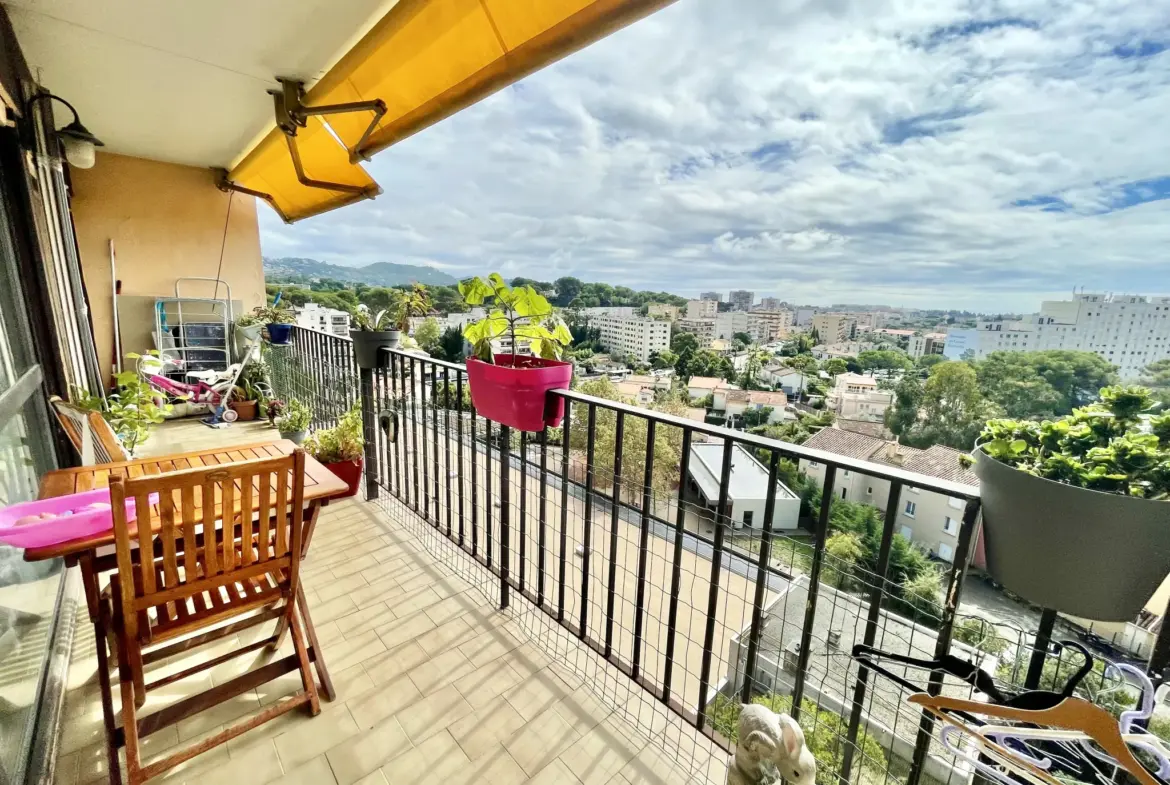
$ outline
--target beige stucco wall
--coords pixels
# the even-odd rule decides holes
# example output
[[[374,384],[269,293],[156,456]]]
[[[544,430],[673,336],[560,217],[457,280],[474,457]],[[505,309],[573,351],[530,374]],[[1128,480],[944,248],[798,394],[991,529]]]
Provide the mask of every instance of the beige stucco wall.
[[[124,297],[172,295],[176,276],[215,276],[220,265],[220,251],[223,246],[222,278],[231,286],[233,298],[249,309],[264,302],[264,283],[255,198],[238,193],[230,195],[231,211],[224,236],[230,194],[217,190],[213,173],[208,169],[165,163],[99,152],[95,166],[88,170],[71,169],[75,193],[72,206],[82,267],[89,298],[100,367],[109,372],[113,361],[112,284],[108,240],[114,239],[117,258],[117,273]],[[150,346],[133,346],[123,329],[123,351],[142,351]],[[197,297],[211,294],[191,289]]]

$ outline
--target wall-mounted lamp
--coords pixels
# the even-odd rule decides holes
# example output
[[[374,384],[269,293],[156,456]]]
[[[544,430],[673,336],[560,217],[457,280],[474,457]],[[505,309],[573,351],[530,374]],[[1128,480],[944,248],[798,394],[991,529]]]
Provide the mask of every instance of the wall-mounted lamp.
[[[55,131],[63,146],[66,160],[74,167],[88,169],[94,166],[96,158],[96,147],[105,145],[81,123],[76,109],[67,101],[48,92],[41,92],[30,98],[27,105],[30,115],[33,103],[41,99],[50,99],[58,101],[68,107],[73,114],[73,121],[64,127]]]

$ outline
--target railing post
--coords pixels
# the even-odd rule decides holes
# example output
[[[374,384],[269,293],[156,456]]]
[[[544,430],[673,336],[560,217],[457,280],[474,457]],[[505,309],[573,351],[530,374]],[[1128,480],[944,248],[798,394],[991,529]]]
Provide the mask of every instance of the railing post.
[[[813,556],[808,578],[806,607],[792,697],[791,715],[795,719],[799,719],[808,665],[820,586],[820,574],[822,569],[836,476],[836,466],[828,465],[825,471],[819,515],[816,526]]]
[[[1054,609],[1044,609],[1041,615],[1024,684],[1025,689],[1033,690],[1039,688],[1047,655],[1051,642],[1057,614]]]
[[[951,645],[955,619],[962,592],[962,586],[977,538],[980,504],[979,499],[969,499],[966,504],[953,561],[944,592],[944,603],[934,655],[936,659],[948,653]],[[917,785],[923,772],[930,741],[934,728],[934,720],[930,714],[923,710],[921,718],[910,771],[907,780],[907,785]],[[931,672],[927,691],[931,695],[939,695],[944,680],[940,671]]]
[[[510,562],[509,546],[510,542],[509,522],[510,518],[510,482],[509,478],[510,458],[510,427],[501,425],[500,430],[501,447],[500,474],[500,499],[501,503],[500,522],[500,553],[499,557],[500,583],[500,609],[507,609],[509,604]]]
[[[362,368],[360,372],[361,402],[364,442],[364,471],[366,482],[366,500],[372,500],[378,498],[376,435],[377,433],[377,416],[374,393],[374,373],[372,369]]]

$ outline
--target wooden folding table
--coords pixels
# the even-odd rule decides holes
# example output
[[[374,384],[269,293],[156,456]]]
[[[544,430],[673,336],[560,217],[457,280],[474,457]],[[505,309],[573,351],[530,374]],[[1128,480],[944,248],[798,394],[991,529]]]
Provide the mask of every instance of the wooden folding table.
[[[106,487],[112,474],[136,477],[290,454],[296,446],[291,441],[284,440],[276,442],[207,450],[48,472],[41,480],[40,498],[49,498]],[[117,569],[113,529],[98,535],[45,547],[27,549],[24,556],[28,562],[62,557],[67,567],[80,566],[90,620],[94,624],[99,678],[103,702],[103,713],[109,744],[111,774],[119,770],[116,741],[120,732],[114,721],[105,624],[99,608],[101,588],[99,574]],[[306,456],[305,466],[303,555],[307,554],[321,507],[347,490],[347,485],[312,457]],[[296,599],[304,621],[310,649],[309,653],[321,683],[321,691],[326,700],[333,700],[335,693],[308,611],[303,589],[299,589]]]

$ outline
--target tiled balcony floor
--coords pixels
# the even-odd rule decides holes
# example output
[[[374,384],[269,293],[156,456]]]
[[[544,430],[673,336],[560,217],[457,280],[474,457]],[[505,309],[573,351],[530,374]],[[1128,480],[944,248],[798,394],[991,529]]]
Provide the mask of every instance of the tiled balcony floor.
[[[394,783],[695,783],[724,781],[726,756],[707,746],[686,745],[686,766],[677,763],[678,740],[691,732],[627,682],[608,687],[592,680],[589,687],[530,640],[525,631],[522,598],[508,611],[497,611],[491,599],[422,547],[406,514],[388,516],[377,504],[346,500],[325,507],[303,573],[314,622],[339,695],[315,719],[297,710],[177,768],[158,781],[191,782],[387,784]],[[104,739],[96,678],[93,633],[81,609],[56,780],[63,785],[106,781]],[[300,682],[295,673],[146,738],[143,750],[150,758],[211,733],[294,690]],[[263,654],[246,656],[150,694],[146,709],[157,708],[257,665]],[[229,639],[187,656],[213,656],[240,643]],[[155,665],[154,674],[180,669],[181,660]],[[244,633],[251,640],[271,634],[265,624]],[[600,700],[598,695],[629,696],[628,705]],[[558,646],[578,646],[566,636]],[[573,657],[593,657],[582,648]]]

